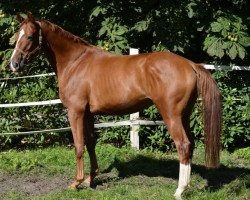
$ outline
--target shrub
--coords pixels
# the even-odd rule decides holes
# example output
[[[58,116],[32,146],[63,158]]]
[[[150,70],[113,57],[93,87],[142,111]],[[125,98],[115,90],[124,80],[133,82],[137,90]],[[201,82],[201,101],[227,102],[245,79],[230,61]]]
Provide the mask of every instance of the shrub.
[[[66,29],[93,41],[107,50],[117,53],[125,52],[127,46],[135,46],[141,48],[141,52],[152,50],[162,51],[168,49],[175,52],[191,56],[195,55],[195,59],[214,60],[227,64],[232,61],[246,64],[249,60],[249,37],[247,27],[248,21],[244,17],[248,11],[243,9],[247,1],[234,1],[225,7],[220,3],[206,2],[211,6],[206,6],[201,2],[180,2],[174,5],[170,2],[166,4],[149,2],[144,4],[133,2],[110,1],[103,3],[102,1],[94,2],[77,1],[73,3],[67,1],[58,3],[48,1],[36,4],[25,4],[25,9],[34,10],[40,18],[53,19],[55,23],[61,25]],[[232,149],[245,146],[249,143],[249,126],[250,116],[248,71],[241,72],[237,71],[227,72],[217,71],[213,74],[223,95],[223,110],[224,124],[222,138],[222,147]],[[69,126],[65,110],[61,104],[52,106],[47,106],[0,109],[1,114],[0,123],[1,132],[10,132],[57,128]],[[25,79],[12,81],[8,80],[0,80],[0,87],[1,95],[0,104],[9,103],[45,100],[58,98],[58,89],[55,77],[47,77],[45,78]],[[14,42],[13,34],[17,31],[18,25],[13,16],[7,13],[16,13],[11,9],[20,5],[19,9],[23,9],[23,4],[18,1],[0,4],[0,63],[1,77],[10,77],[16,75],[9,72],[8,65]],[[159,149],[164,151],[173,148],[173,143],[165,126],[141,126],[140,133],[140,144],[142,148]],[[70,142],[72,137],[67,134],[52,133],[29,136],[14,136],[0,137],[0,148],[11,147],[18,144],[50,144],[56,141]],[[99,142],[112,143],[118,146],[129,145],[129,128],[126,127],[99,129]],[[203,142],[203,126],[201,120],[199,103],[197,103],[191,116],[191,123],[197,143]],[[51,72],[47,62],[42,56],[38,56],[33,63],[27,66],[26,75],[38,74]],[[141,113],[141,117],[156,120],[161,119],[156,109],[153,105]],[[109,117],[97,117],[96,120],[101,122],[106,121],[128,119],[128,115],[124,117]],[[72,20],[64,20],[66,16],[78,7],[82,7],[81,11],[72,15]],[[228,13],[228,6],[239,9],[242,16]],[[137,17],[134,21],[126,14],[127,10]],[[202,43],[208,55],[201,51]],[[78,28],[80,23],[83,28]],[[58,16],[58,10],[62,11]]]

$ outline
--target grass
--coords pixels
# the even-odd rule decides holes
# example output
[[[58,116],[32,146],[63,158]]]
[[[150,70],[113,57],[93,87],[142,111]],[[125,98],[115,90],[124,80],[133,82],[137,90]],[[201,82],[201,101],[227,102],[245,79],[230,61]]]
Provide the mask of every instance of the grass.
[[[117,200],[150,200],[173,199],[173,195],[177,186],[179,165],[177,154],[173,153],[152,152],[144,150],[138,152],[129,148],[116,148],[110,145],[98,145],[97,148],[98,161],[101,173],[95,180],[95,188],[81,188],[76,191],[72,191],[67,188],[75,176],[75,164],[74,149],[65,147],[59,147],[20,151],[14,150],[4,152],[0,152],[0,199],[32,199],[36,200],[45,199],[66,199]],[[192,168],[192,178],[191,187],[186,190],[182,199],[197,200],[207,199],[214,200],[222,199],[231,200],[246,200],[250,199],[250,194],[249,190],[250,182],[250,148],[241,149],[232,153],[222,152],[221,161],[221,168],[214,170],[207,170],[204,166],[204,154],[203,149],[199,148],[195,152]],[[85,169],[87,175],[89,172],[89,161],[87,153],[85,155]]]

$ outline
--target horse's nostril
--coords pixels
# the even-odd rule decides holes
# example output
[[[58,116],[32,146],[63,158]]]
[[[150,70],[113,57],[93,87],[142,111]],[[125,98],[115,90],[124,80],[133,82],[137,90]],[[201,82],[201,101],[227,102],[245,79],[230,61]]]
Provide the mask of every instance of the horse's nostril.
[[[13,69],[14,67],[15,71],[19,71],[18,70],[20,66],[18,62],[13,62]]]
[[[15,69],[19,68],[19,66],[18,62],[14,62],[14,67]]]
[[[20,68],[20,64],[17,62],[13,61],[13,63],[12,61],[10,67],[12,71],[18,71]]]

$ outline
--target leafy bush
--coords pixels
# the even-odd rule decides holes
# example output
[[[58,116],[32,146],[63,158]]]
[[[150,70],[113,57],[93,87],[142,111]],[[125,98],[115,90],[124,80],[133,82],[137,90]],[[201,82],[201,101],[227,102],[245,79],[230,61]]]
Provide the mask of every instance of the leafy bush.
[[[248,145],[250,141],[250,134],[246,134],[250,132],[250,108],[249,93],[250,93],[249,80],[248,79],[250,74],[249,71],[245,72],[241,71],[233,71],[229,72],[225,71],[223,72],[214,72],[215,77],[218,81],[218,86],[222,92],[223,98],[223,125],[222,144],[224,148],[231,149],[242,147],[244,147]]]
[[[1,132],[20,132],[29,131],[40,130],[64,127],[68,127],[68,121],[66,115],[66,111],[61,104],[46,106],[15,107],[17,108],[0,108],[1,115],[0,122]],[[32,101],[39,101],[53,99],[58,98],[55,77],[45,77],[43,78],[36,78],[17,80],[11,80],[2,82],[2,86],[0,89],[2,96],[0,101],[2,104],[7,103],[27,102]],[[26,144],[43,145],[49,143],[56,142],[54,141],[61,142],[66,138],[60,136],[60,133],[52,133],[50,134],[37,134],[29,136],[10,136],[0,137],[0,143],[7,146],[15,144]]]
[[[250,159],[250,147],[245,147],[247,148],[242,148],[235,151],[235,153],[238,157],[243,158],[244,158],[249,161]]]
[[[230,59],[234,59],[238,56],[239,58],[244,59],[247,53],[245,48],[250,46],[250,38],[247,33],[247,26],[242,24],[242,19],[235,15],[233,15],[229,17],[231,18],[222,17],[218,17],[217,21],[211,23],[210,28],[210,32],[205,39],[204,44],[204,48],[210,56],[216,56],[220,58],[221,58],[225,55],[230,57]]]
[[[99,142],[102,143],[111,143],[118,147],[130,145],[129,130],[130,130],[128,126],[119,126],[121,127],[116,127],[102,128],[98,130],[96,130],[98,133]],[[130,116],[126,115],[124,116],[97,116],[96,118],[97,122],[101,122],[99,123],[106,122],[117,121],[128,120]]]
[[[9,59],[12,52],[14,41],[13,35],[19,27],[13,15],[18,11],[31,10],[37,16],[43,19],[47,19],[71,32],[84,38],[94,44],[98,45],[107,50],[118,54],[127,52],[129,46],[139,48],[141,52],[170,50],[198,62],[225,64],[249,65],[249,24],[249,20],[246,0],[222,1],[209,1],[205,2],[198,0],[176,1],[146,1],[142,4],[138,1],[120,1],[110,0],[86,1],[80,0],[74,1],[34,1],[35,3],[24,4],[20,1],[14,0],[0,3],[0,65],[1,77],[12,77],[17,75],[9,72]],[[218,72],[213,73],[224,96],[223,109],[224,123],[222,140],[223,147],[229,149],[246,146],[249,141],[249,117],[250,113],[249,98],[249,72]],[[42,106],[0,109],[0,124],[1,132],[11,132],[64,127],[69,126],[65,110],[61,104],[52,106]],[[1,93],[0,104],[9,103],[45,100],[58,98],[57,82],[54,76],[45,78],[25,79],[12,81],[8,80],[0,80],[0,89]],[[142,148],[166,150],[172,149],[173,143],[164,126],[141,126],[140,135],[140,144]],[[65,143],[72,141],[70,134],[53,133],[49,134],[41,134],[30,136],[12,136],[0,137],[0,148],[20,144],[50,144],[58,141]],[[99,129],[100,142],[113,143],[118,146],[129,145],[129,127]],[[44,56],[38,56],[27,68],[26,75],[38,74],[52,72]],[[197,103],[191,116],[191,124],[198,143],[203,140],[203,126],[201,120],[199,103]],[[151,107],[142,112],[141,117],[155,120],[161,119],[155,107]],[[122,120],[123,117],[97,117],[96,121]],[[124,119],[128,119],[127,115]]]

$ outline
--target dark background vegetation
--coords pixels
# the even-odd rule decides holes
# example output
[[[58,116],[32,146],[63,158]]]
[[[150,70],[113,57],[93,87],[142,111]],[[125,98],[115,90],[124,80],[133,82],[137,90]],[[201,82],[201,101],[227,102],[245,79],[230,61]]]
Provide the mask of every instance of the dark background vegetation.
[[[167,50],[171,51],[197,62],[201,62],[210,64],[237,65],[249,66],[250,39],[249,34],[250,19],[249,14],[250,6],[248,0],[177,0],[170,0],[166,1],[160,0],[125,0],[121,1],[109,0],[90,1],[82,0],[61,1],[11,0],[0,0],[0,66],[1,78],[20,76],[24,74],[12,74],[9,69],[9,61],[14,45],[13,35],[18,29],[18,24],[14,17],[18,11],[24,16],[27,11],[31,11],[38,18],[48,20],[75,34],[80,36],[91,43],[117,54],[128,54],[129,47],[139,48],[140,52],[162,51]],[[249,71],[222,71],[216,70],[212,72],[217,82],[223,96],[223,114],[224,122],[222,138],[222,147],[231,150],[249,145],[250,137],[250,113],[249,96],[250,86]],[[65,110],[61,104],[51,106],[42,106],[0,109],[0,133],[58,128],[69,126]],[[38,101],[58,98],[56,77],[45,77],[43,78],[35,78],[15,80],[0,80],[0,104],[6,103]],[[71,133],[60,133],[40,134],[29,136],[0,136],[0,149],[29,145],[40,146],[71,143]],[[142,148],[158,149],[164,151],[173,149],[173,144],[164,126],[150,127],[142,126],[140,133],[140,144]],[[99,142],[112,143],[118,146],[129,145],[129,127],[98,129]],[[47,73],[52,71],[43,55],[39,55],[27,68],[24,75]],[[203,137],[203,130],[200,113],[200,105],[197,104],[191,117],[191,123],[198,145],[202,145]],[[155,120],[161,118],[154,106],[140,113],[141,117]],[[96,122],[127,119],[129,116],[115,117],[110,116],[106,117],[98,116]]]

